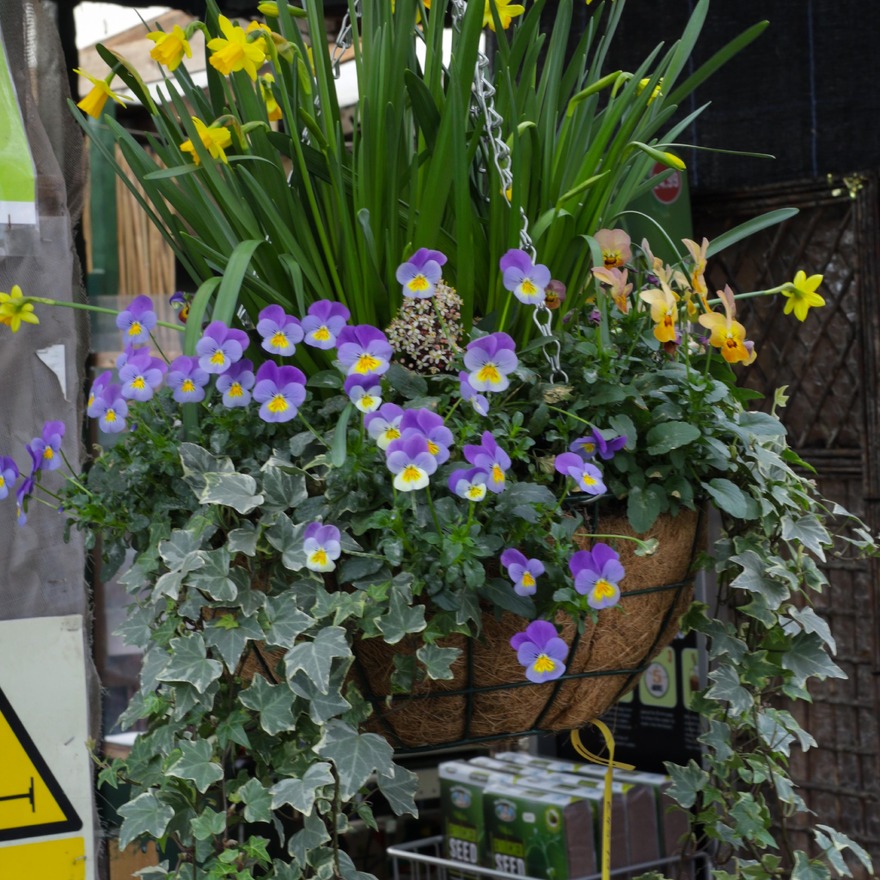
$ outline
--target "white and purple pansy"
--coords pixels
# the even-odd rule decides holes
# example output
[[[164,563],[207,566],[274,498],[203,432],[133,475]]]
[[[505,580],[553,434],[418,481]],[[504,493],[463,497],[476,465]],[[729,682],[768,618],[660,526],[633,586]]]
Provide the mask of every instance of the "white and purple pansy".
[[[478,502],[485,499],[487,492],[487,485],[488,473],[482,468],[473,467],[469,469],[461,469],[453,471],[448,480],[448,486],[451,492],[459,497],[472,502]]]
[[[545,568],[542,562],[535,558],[528,558],[520,551],[514,548],[507,548],[500,557],[501,564],[507,569],[508,576],[513,584],[515,593],[523,597],[534,595],[537,589],[537,578],[545,572]]]
[[[400,424],[402,420],[404,411],[399,405],[391,403],[383,403],[376,412],[365,415],[364,424],[367,433],[377,444],[380,449],[386,450],[389,444],[401,436]]]
[[[507,454],[497,443],[491,432],[487,431],[482,434],[480,445],[470,444],[464,445],[463,452],[466,460],[475,467],[483,469],[487,474],[487,480],[486,484],[489,491],[498,494],[504,491],[506,483],[506,472],[512,462]]]
[[[307,525],[304,532],[304,539],[303,548],[306,558],[305,565],[310,571],[325,572],[333,571],[336,567],[335,561],[341,556],[340,530],[334,525],[325,525],[320,522],[312,522]]]
[[[510,640],[510,645],[517,653],[517,659],[526,669],[526,678],[530,681],[537,683],[554,680],[563,675],[565,671],[564,661],[568,653],[568,646],[564,640],[560,638],[556,629],[550,622],[543,620],[535,620],[528,625],[525,631],[514,635]]]
[[[401,436],[407,436],[407,431],[416,431],[424,435],[428,441],[428,449],[435,457],[438,464],[443,464],[450,458],[450,448],[453,442],[453,434],[444,424],[442,417],[431,410],[424,408],[405,410],[400,424]]]
[[[603,480],[602,472],[594,465],[586,461],[578,454],[571,452],[567,452],[556,456],[554,464],[556,471],[574,480],[578,489],[592,495],[600,495],[606,493],[606,487]]]
[[[244,331],[228,327],[223,321],[213,321],[205,329],[202,337],[196,344],[196,353],[201,369],[210,374],[221,374],[227,370],[230,365],[240,360],[249,342],[247,335]]]
[[[531,258],[525,251],[518,249],[509,249],[501,259],[499,264],[502,272],[502,281],[504,288],[513,293],[518,300],[524,304],[538,306],[544,304],[546,287],[551,282],[551,273],[547,266],[533,263]]]
[[[503,391],[509,387],[508,375],[516,369],[519,363],[515,351],[515,343],[509,335],[503,332],[496,332],[474,340],[467,345],[463,363],[468,370],[468,381],[471,388],[478,392],[488,391],[493,392]]]
[[[445,255],[438,251],[424,248],[420,248],[406,261],[399,266],[396,272],[396,279],[402,286],[402,292],[404,297],[424,299],[433,296],[437,285],[442,275],[442,267],[447,259]]]
[[[201,367],[196,357],[181,355],[171,362],[166,378],[166,384],[173,389],[173,399],[180,403],[199,402],[205,398],[205,387],[209,380],[209,373]]]
[[[617,605],[620,599],[620,590],[619,583],[623,578],[625,573],[617,552],[605,543],[597,542],[591,550],[577,551],[569,561],[569,567],[574,578],[574,587],[579,594],[587,596],[588,605],[597,610]]]
[[[348,375],[382,375],[388,370],[393,351],[385,335],[381,330],[369,325],[345,326],[337,336],[338,360]]]
[[[251,390],[254,386],[256,379],[253,370],[253,363],[248,358],[243,358],[228,369],[226,373],[219,376],[216,381],[216,388],[222,395],[222,403],[228,408],[246,407],[251,401]]]
[[[380,379],[374,375],[365,376],[355,375],[348,375],[344,383],[344,390],[349,399],[360,412],[367,414],[375,412],[382,404],[382,392]]]
[[[349,310],[340,303],[324,300],[320,300],[310,306],[307,314],[300,322],[304,335],[303,340],[307,345],[320,349],[327,350],[336,347],[338,337],[350,316]]]
[[[429,483],[429,478],[437,469],[437,460],[429,451],[427,438],[419,432],[413,431],[408,436],[392,441],[386,449],[386,463],[389,471],[395,475],[393,485],[397,490],[407,492],[425,488]]]

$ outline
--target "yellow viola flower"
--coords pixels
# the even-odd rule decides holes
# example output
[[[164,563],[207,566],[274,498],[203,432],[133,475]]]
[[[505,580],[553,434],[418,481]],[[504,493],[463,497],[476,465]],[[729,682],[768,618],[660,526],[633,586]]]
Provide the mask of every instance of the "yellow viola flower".
[[[180,64],[184,56],[192,58],[192,49],[184,31],[179,25],[174,25],[171,32],[156,31],[148,33],[146,37],[156,44],[150,51],[150,57],[159,64],[165,67],[170,71],[174,71]]]
[[[109,84],[116,74],[112,73],[105,79],[99,79],[80,69],[74,69],[75,73],[88,79],[92,84],[92,88],[83,99],[78,102],[77,106],[88,115],[96,119],[100,117],[108,99],[112,99],[117,103],[124,106],[126,101],[130,100],[119,95],[112,90]]]
[[[655,324],[654,331],[655,338],[662,343],[675,343],[678,339],[677,321],[678,317],[678,297],[661,278],[661,287],[639,291],[639,297],[650,305],[650,315]]]
[[[693,262],[690,278],[690,283],[693,289],[702,299],[707,310],[706,297],[708,290],[704,277],[707,261],[707,251],[709,244],[708,239],[704,237],[698,246],[695,241],[687,239],[682,240],[688,251]]]
[[[14,285],[9,294],[0,291],[0,323],[7,325],[14,332],[18,331],[22,322],[34,324],[39,324],[39,319],[34,312],[34,307],[28,298],[23,296],[21,289],[18,285]]]
[[[218,20],[223,37],[216,37],[207,42],[207,49],[213,53],[209,60],[211,65],[222,74],[227,76],[234,72],[243,70],[256,82],[257,70],[266,60],[266,44],[263,36],[251,41],[244,29],[231,23],[225,16],[220,15]]]
[[[803,323],[811,307],[820,307],[825,305],[825,299],[815,291],[823,281],[823,276],[818,274],[807,277],[804,271],[800,270],[796,274],[793,282],[783,285],[781,292],[787,299],[784,309],[784,314],[790,314],[794,312],[796,318]]]
[[[201,141],[213,159],[219,159],[225,163],[228,162],[224,150],[231,146],[231,134],[227,128],[220,126],[207,126],[198,117],[191,117]],[[181,151],[191,154],[192,158],[196,165],[200,165],[200,158],[191,139],[180,144]]]
[[[512,4],[509,0],[485,0],[483,22],[482,27],[488,26],[494,33],[495,29],[495,22],[490,4],[490,2],[494,2],[495,7],[504,30],[510,27],[513,18],[523,14],[525,10],[524,6],[516,4]]]
[[[274,76],[270,73],[260,76],[260,84],[261,92],[266,108],[269,121],[276,121],[282,119],[282,111],[276,99],[272,90],[272,85],[275,81]]]
[[[724,316],[714,311],[701,315],[698,320],[700,324],[710,330],[709,344],[719,349],[722,356],[729,364],[737,363],[750,364],[758,357],[753,344],[745,339],[746,332],[744,326],[735,320],[735,303],[734,294],[728,285],[722,291],[718,291],[718,296],[721,300],[725,310]]]

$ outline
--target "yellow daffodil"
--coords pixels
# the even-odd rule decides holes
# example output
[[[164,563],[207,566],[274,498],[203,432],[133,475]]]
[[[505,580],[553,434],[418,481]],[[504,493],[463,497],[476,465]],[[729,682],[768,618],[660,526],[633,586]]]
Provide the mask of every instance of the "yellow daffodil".
[[[787,299],[784,309],[784,314],[790,314],[794,312],[796,318],[800,321],[804,321],[811,307],[820,307],[825,305],[825,299],[815,291],[823,280],[823,276],[818,274],[807,277],[804,271],[799,270],[796,274],[793,282],[783,285],[781,292]]]
[[[214,159],[219,159],[225,163],[228,162],[224,150],[231,146],[231,134],[227,128],[220,126],[206,126],[198,117],[191,117],[202,143]],[[191,139],[180,144],[181,151],[190,153],[196,165],[200,164],[200,158]]]
[[[495,22],[490,3],[494,2],[495,7],[503,28],[505,30],[510,27],[513,18],[523,14],[525,10],[524,6],[516,4],[512,4],[509,0],[485,0],[483,23],[483,27],[488,26],[494,33],[495,29]]]
[[[252,41],[248,40],[248,34],[241,27],[234,25],[225,16],[220,15],[218,20],[223,37],[216,37],[207,42],[207,49],[213,53],[209,60],[211,65],[222,74],[227,76],[234,72],[244,70],[254,82],[257,77],[257,69],[266,61],[266,43],[262,36]]]
[[[111,73],[106,79],[99,79],[80,69],[74,69],[75,73],[88,79],[92,84],[92,89],[76,105],[88,115],[96,119],[100,117],[108,99],[112,99],[117,103],[124,106],[125,102],[131,99],[116,94],[109,86],[116,74]]]
[[[592,273],[600,282],[609,286],[609,291],[616,306],[622,314],[627,314],[629,310],[629,295],[633,287],[633,283],[627,283],[628,269],[621,270],[616,268],[608,269],[604,267],[593,267]]]
[[[260,81],[261,93],[266,106],[268,120],[274,121],[282,119],[282,111],[274,95],[272,88],[276,78],[270,73],[260,76]]]
[[[655,337],[662,343],[673,343],[677,341],[678,296],[674,293],[667,283],[661,279],[661,287],[639,291],[639,297],[650,305],[650,317],[655,322],[654,333]]]
[[[649,106],[657,97],[663,96],[662,95],[661,87],[663,82],[662,76],[653,89],[648,101]],[[637,85],[637,94],[641,94],[649,84],[651,78],[642,78]]]
[[[718,296],[721,300],[725,310],[724,316],[714,311],[701,315],[698,320],[700,324],[710,330],[709,344],[717,348],[728,363],[743,363],[747,365],[753,362],[757,356],[753,344],[745,340],[745,327],[735,320],[735,303],[734,294],[728,285],[722,291],[718,291]]]
[[[150,52],[150,57],[159,64],[165,67],[170,71],[174,71],[180,64],[184,56],[192,58],[192,49],[184,31],[179,25],[174,25],[171,32],[156,31],[148,33],[146,37],[156,43]]]
[[[34,324],[39,324],[39,319],[34,312],[34,307],[28,298],[24,297],[19,286],[14,284],[9,294],[0,291],[0,323],[7,325],[14,332],[18,331],[22,322]]]
[[[602,252],[603,264],[606,269],[621,268],[632,259],[631,242],[630,236],[623,229],[599,229],[594,236]]]

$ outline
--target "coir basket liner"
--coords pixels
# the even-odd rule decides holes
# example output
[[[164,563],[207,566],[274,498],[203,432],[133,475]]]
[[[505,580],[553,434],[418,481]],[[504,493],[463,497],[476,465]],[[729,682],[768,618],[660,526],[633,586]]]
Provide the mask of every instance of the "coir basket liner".
[[[700,517],[694,512],[684,511],[675,517],[661,517],[646,536],[659,539],[659,550],[651,556],[635,556],[635,544],[625,540],[616,542],[627,574],[621,583],[621,600],[618,607],[601,611],[596,625],[587,620],[584,632],[578,637],[576,622],[561,615],[556,621],[570,647],[566,674],[558,680],[538,685],[524,681],[522,668],[509,644],[510,637],[524,628],[523,619],[509,613],[497,618],[487,613],[480,638],[451,637],[442,644],[460,648],[462,653],[452,667],[453,679],[441,681],[428,680],[417,684],[412,693],[389,696],[394,654],[415,652],[421,644],[417,637],[393,646],[376,639],[358,641],[355,646],[357,681],[375,709],[367,727],[383,735],[400,751],[517,736],[542,731],[558,731],[578,728],[599,716],[635,686],[641,673],[657,653],[676,636],[679,618],[691,601],[693,580],[690,572],[700,529]],[[602,517],[600,531],[607,534],[633,534],[625,517]]]

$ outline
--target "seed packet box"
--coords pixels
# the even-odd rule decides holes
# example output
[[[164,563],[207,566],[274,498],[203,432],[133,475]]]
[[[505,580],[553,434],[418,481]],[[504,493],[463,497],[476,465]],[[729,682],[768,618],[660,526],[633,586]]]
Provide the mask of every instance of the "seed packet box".
[[[461,761],[451,761],[439,764],[440,795],[444,840],[443,857],[451,861],[474,865],[488,866],[489,860],[484,824],[483,791],[491,780],[514,785],[515,777],[511,774],[505,774]],[[474,874],[450,870],[446,874],[450,880],[479,880]],[[511,769],[515,765],[502,765]]]
[[[533,780],[520,780],[512,784],[493,781],[483,790],[483,805],[491,867],[504,872],[549,880],[571,880],[594,873],[597,867],[594,833],[594,800],[545,789],[532,785]]]
[[[677,806],[667,793],[672,781],[667,775],[637,771],[614,770],[614,781],[649,787],[653,793],[661,857],[670,857],[681,852],[681,843],[689,829],[689,819],[687,813]],[[550,772],[559,772],[586,776],[590,778],[604,780],[605,768],[594,763],[578,763],[532,756],[521,752],[502,752],[494,759],[501,764],[521,767],[523,773],[530,776]]]

